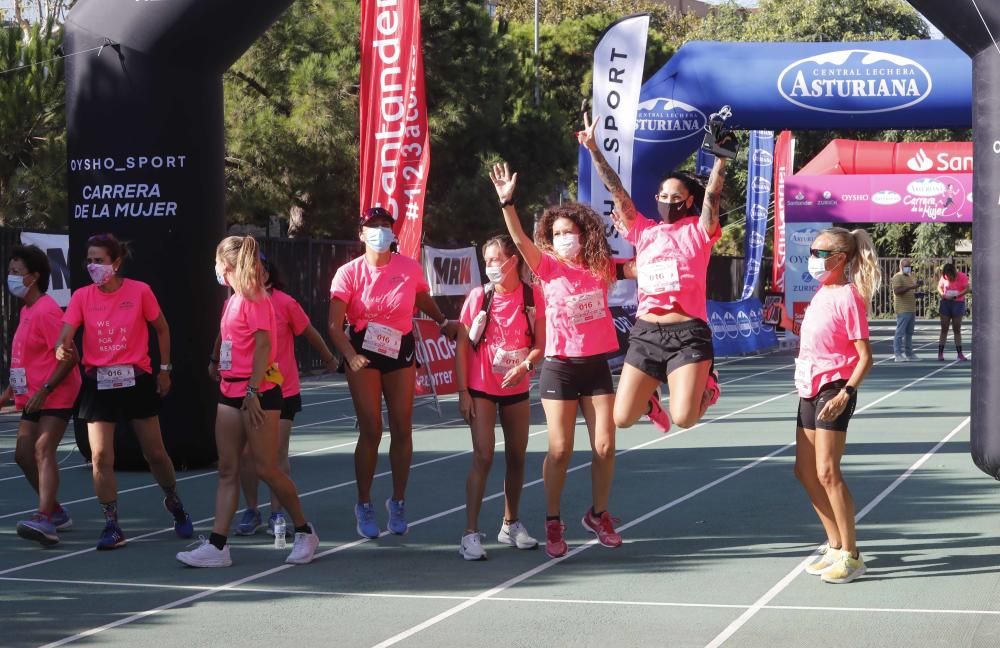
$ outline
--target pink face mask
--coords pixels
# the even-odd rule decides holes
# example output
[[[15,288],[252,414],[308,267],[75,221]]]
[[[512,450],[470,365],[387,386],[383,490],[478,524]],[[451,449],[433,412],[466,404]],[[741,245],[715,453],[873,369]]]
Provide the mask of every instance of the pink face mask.
[[[88,264],[87,269],[90,276],[94,284],[98,286],[102,286],[108,283],[115,273],[114,267],[111,265],[97,264]]]

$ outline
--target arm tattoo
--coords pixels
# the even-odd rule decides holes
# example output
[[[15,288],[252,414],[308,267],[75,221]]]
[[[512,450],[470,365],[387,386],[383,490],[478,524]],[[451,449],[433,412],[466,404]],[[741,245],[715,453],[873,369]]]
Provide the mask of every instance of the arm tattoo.
[[[615,203],[616,210],[621,218],[626,222],[630,222],[637,216],[633,201],[625,190],[618,175],[610,166],[600,151],[592,151],[592,158],[596,166],[598,174],[602,181],[609,190]]]

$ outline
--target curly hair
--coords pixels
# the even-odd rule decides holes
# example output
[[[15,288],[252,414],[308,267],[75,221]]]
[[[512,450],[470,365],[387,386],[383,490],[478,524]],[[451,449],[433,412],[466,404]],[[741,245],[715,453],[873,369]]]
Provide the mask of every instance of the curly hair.
[[[554,222],[562,217],[575,223],[580,231],[581,259],[583,266],[608,286],[615,281],[615,272],[612,262],[612,253],[606,238],[605,227],[598,214],[589,206],[576,202],[569,202],[561,205],[550,206],[544,212],[536,227],[534,241],[537,247],[542,251],[555,254],[552,244]]]

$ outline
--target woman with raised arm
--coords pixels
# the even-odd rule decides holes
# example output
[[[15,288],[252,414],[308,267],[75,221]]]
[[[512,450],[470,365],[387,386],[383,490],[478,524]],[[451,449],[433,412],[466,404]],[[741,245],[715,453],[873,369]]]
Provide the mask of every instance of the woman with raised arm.
[[[711,329],[707,322],[706,284],[708,264],[713,244],[721,238],[720,205],[726,159],[717,158],[706,189],[685,173],[671,173],[662,180],[656,192],[659,223],[639,213],[616,173],[606,161],[595,138],[597,117],[592,124],[585,114],[585,129],[578,134],[578,139],[589,151],[602,181],[609,189],[615,205],[615,224],[626,240],[636,247],[635,271],[638,281],[638,309],[618,387],[614,413],[615,424],[621,428],[630,427],[645,413],[662,432],[669,431],[671,419],[681,427],[691,427],[701,419],[708,407],[717,401],[720,391],[713,367],[714,355]],[[669,390],[669,415],[660,407],[658,390],[665,381]]]
[[[365,254],[339,267],[332,282],[328,324],[330,340],[345,359],[347,379],[359,426],[359,438],[355,453],[355,468],[358,496],[355,512],[357,533],[364,538],[374,539],[380,536],[371,494],[382,433],[381,403],[384,395],[389,420],[392,493],[385,501],[390,533],[404,535],[408,528],[405,510],[405,495],[412,458],[412,420],[415,385],[415,340],[412,332],[414,307],[418,308],[433,319],[451,339],[457,336],[458,326],[443,315],[429,294],[429,287],[419,262],[391,251],[394,239],[392,215],[382,207],[367,209],[361,219],[358,238],[365,244]],[[345,319],[350,325],[350,333],[344,330]]]
[[[519,506],[524,477],[524,468],[530,421],[529,394],[529,376],[542,360],[545,342],[544,318],[536,316],[536,307],[542,300],[539,290],[523,281],[521,259],[510,237],[504,235],[491,238],[482,247],[489,285],[472,290],[461,311],[456,367],[460,412],[472,430],[473,458],[466,484],[466,528],[461,541],[459,553],[465,560],[481,560],[486,558],[478,528],[478,520],[487,479],[492,464],[495,445],[495,423],[499,413],[505,443],[506,471],[504,482],[505,511],[498,537],[498,542],[521,549],[534,549],[538,544],[519,519]]]
[[[820,547],[818,555],[806,568],[807,573],[821,576],[824,581],[837,584],[851,582],[865,572],[865,564],[856,544],[855,511],[852,495],[843,479],[841,461],[846,446],[847,428],[857,402],[857,391],[873,364],[867,318],[868,305],[881,282],[877,252],[868,234],[862,229],[851,231],[835,227],[822,231],[811,246],[808,271],[821,287],[814,295],[806,311],[799,331],[800,347],[796,361],[795,382],[800,398],[796,426],[796,476],[802,483],[827,535],[827,542]],[[792,331],[794,324],[785,313],[782,325]]]
[[[112,550],[127,544],[119,523],[116,479],[114,471],[114,435],[118,421],[127,419],[139,442],[143,456],[164,493],[164,506],[173,517],[175,534],[188,539],[193,533],[193,525],[176,491],[176,474],[163,442],[158,415],[161,403],[171,388],[171,351],[169,327],[150,286],[137,280],[123,278],[120,273],[123,262],[130,254],[128,246],[111,234],[98,234],[87,239],[87,269],[93,283],[74,292],[65,313],[55,353],[59,362],[76,356],[73,340],[79,327],[83,328],[83,375],[78,416],[86,421],[91,452],[94,487],[105,517],[105,526],[97,545],[97,550]],[[156,374],[152,369],[148,342],[150,325],[156,333],[161,363]]]
[[[306,564],[313,560],[319,541],[316,531],[305,517],[295,484],[278,466],[280,440],[279,417],[283,404],[280,368],[274,364],[277,356],[275,311],[267,293],[258,244],[253,237],[230,236],[220,242],[216,249],[215,270],[218,283],[233,289],[233,294],[225,301],[220,324],[220,344],[217,367],[221,380],[218,400],[215,435],[219,459],[214,521],[211,535],[194,549],[176,554],[176,559],[185,565],[204,568],[229,567],[232,563],[228,541],[229,529],[239,501],[241,456],[247,446],[257,474],[287,510],[294,526],[294,546],[284,562],[291,564]]]
[[[595,534],[602,545],[613,548],[621,545],[623,539],[614,529],[615,521],[607,510],[615,463],[614,391],[607,357],[618,350],[617,337],[607,302],[608,287],[615,281],[615,267],[599,216],[588,206],[578,203],[567,203],[546,209],[537,227],[534,242],[524,231],[512,201],[518,174],[512,174],[506,164],[496,164],[490,175],[499,198],[505,222],[513,241],[525,262],[541,282],[545,306],[545,359],[539,383],[547,424],[549,445],[543,469],[546,498],[546,553],[554,559],[565,555],[568,549],[564,536],[565,526],[561,520],[561,496],[573,448],[577,413],[582,412],[588,428],[592,451],[592,505],[582,517],[585,530]]]

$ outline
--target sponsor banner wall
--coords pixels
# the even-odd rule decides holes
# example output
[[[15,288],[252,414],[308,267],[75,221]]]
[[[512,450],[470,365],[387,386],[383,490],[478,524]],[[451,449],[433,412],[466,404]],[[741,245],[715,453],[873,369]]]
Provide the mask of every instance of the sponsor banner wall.
[[[41,249],[48,257],[50,268],[50,274],[49,287],[47,292],[57,303],[61,307],[65,308],[68,304],[71,296],[70,281],[70,274],[68,262],[69,254],[69,234],[48,234],[28,232],[22,232],[20,237],[22,244],[26,246],[33,245]]]
[[[456,342],[447,339],[434,321],[423,319],[414,319],[413,324],[415,329],[416,347],[416,359],[422,366],[416,371],[416,396],[437,394],[438,396],[457,393],[457,386],[455,373],[456,357]]]
[[[819,285],[808,272],[808,262],[810,246],[820,232],[830,226],[830,222],[794,223],[789,221],[786,225],[785,305],[788,315],[800,324],[805,311]],[[792,336],[791,331],[787,331],[785,336]]]
[[[449,250],[423,246],[423,261],[424,273],[430,288],[430,296],[458,296],[470,294],[471,290],[482,285],[476,249],[472,247]]]
[[[735,302],[708,301],[709,323],[713,333],[713,346],[716,357],[740,355],[759,351],[774,347],[778,344],[774,329],[763,322],[762,303],[757,297],[751,297]]]
[[[754,292],[760,272],[766,238],[771,190],[771,180],[774,163],[774,134],[770,131],[752,131],[750,135],[750,147],[748,163],[748,172],[746,208],[746,233],[744,255],[746,262],[743,289],[741,300],[750,297]]]
[[[360,161],[360,184],[361,212],[373,206],[383,206],[393,215],[400,253],[415,259],[419,259],[426,182],[430,166],[428,120],[425,96],[419,5],[418,0],[395,0],[388,2],[365,0],[361,4]]]
[[[655,213],[654,189],[659,178],[685,161],[700,146],[707,117],[726,103],[733,107],[732,127],[743,129],[799,129],[968,128],[971,124],[971,59],[949,41],[939,40],[834,43],[744,43],[688,42],[643,85],[636,117],[632,194],[639,210],[647,214]]]
[[[971,222],[973,214],[972,174],[889,174],[852,176],[846,175],[810,176],[795,175],[787,178],[785,188],[786,219],[790,222],[829,221],[840,223],[863,222]]]

